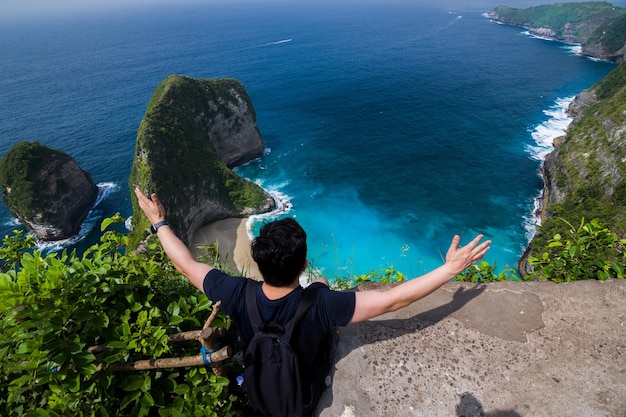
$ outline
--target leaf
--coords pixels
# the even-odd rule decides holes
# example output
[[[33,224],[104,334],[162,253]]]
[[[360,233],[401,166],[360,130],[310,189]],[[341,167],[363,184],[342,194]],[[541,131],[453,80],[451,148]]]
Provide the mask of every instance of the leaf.
[[[144,377],[137,375],[130,375],[123,380],[120,384],[120,388],[127,392],[136,391],[140,390],[144,383]]]
[[[184,384],[180,384],[175,387],[174,392],[179,395],[183,395],[187,394],[190,390],[190,388],[188,385]]]
[[[112,341],[106,344],[106,346],[109,348],[116,349],[122,349],[127,347],[127,342],[123,341]]]
[[[180,311],[180,306],[178,302],[174,301],[168,305],[167,310],[172,316],[175,316],[179,315]]]
[[[100,228],[102,232],[108,228],[114,221],[114,219],[110,218],[106,218],[102,221],[101,226],[101,228]]]
[[[143,392],[143,395],[139,398],[139,402],[143,405],[148,407],[152,407],[155,403],[153,398],[150,394],[149,392]]]
[[[71,392],[76,393],[80,390],[80,376],[78,375],[69,375],[64,382],[65,384]]]
[[[135,391],[124,397],[124,398],[120,404],[119,408],[121,410],[125,409],[128,405],[136,401],[139,396],[141,395],[141,391]]]

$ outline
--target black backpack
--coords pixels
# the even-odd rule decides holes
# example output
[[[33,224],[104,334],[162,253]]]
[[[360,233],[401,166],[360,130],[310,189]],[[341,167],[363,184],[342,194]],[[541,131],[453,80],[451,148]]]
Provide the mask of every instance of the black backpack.
[[[256,292],[258,284],[250,280],[246,288],[246,307],[254,334],[245,352],[244,363],[244,383],[250,406],[257,416],[278,417],[302,417],[311,415],[320,394],[322,382],[305,377],[295,350],[291,345],[292,333],[313,303],[319,286],[313,285],[304,290],[295,315],[284,327],[272,321],[262,322],[257,303]]]

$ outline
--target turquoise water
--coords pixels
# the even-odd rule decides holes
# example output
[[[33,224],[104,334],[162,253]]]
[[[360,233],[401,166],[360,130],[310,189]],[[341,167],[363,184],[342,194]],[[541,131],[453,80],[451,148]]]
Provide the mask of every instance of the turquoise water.
[[[309,233],[309,260],[328,274],[363,273],[392,263],[407,275],[415,275],[439,265],[454,232],[467,240],[480,231],[495,242],[486,259],[500,267],[515,264],[534,230],[533,209],[543,184],[538,171],[553,138],[561,134],[569,121],[563,111],[572,96],[603,78],[614,66],[576,56],[576,47],[529,37],[522,29],[495,24],[482,14],[495,5],[449,8],[397,2],[373,2],[355,8],[347,3],[319,6],[302,4],[190,3],[173,9],[168,6],[33,20],[2,21],[0,27],[0,73],[0,155],[20,140],[35,140],[71,154],[101,187],[102,195],[79,239],[59,245],[84,247],[98,238],[100,220],[119,211],[125,217],[132,215],[127,181],[132,163],[136,132],[155,87],[169,74],[176,73],[196,77],[231,77],[243,82],[256,108],[258,126],[267,148],[265,157],[237,169],[240,174],[259,183],[286,202],[288,209],[274,216],[295,216]],[[6,234],[18,226],[4,205],[0,210],[0,233]]]

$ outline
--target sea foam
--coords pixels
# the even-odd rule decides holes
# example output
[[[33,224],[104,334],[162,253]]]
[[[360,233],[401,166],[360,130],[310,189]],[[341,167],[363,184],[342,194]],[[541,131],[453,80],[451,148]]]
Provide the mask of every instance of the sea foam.
[[[567,108],[575,97],[568,97],[564,98],[557,98],[554,104],[542,112],[547,116],[547,119],[533,128],[531,135],[534,141],[534,145],[527,146],[527,150],[533,159],[540,161],[544,160],[548,153],[552,151],[553,147],[553,143],[555,139],[565,134],[569,125],[573,119],[567,114]]]
[[[533,159],[543,162],[548,154],[554,149],[553,143],[555,139],[566,134],[568,128],[573,119],[568,115],[567,110],[574,97],[556,98],[555,103],[543,112],[548,119],[539,124],[530,132],[535,144],[527,147],[527,151]],[[526,232],[526,237],[529,242],[534,237],[537,226],[541,225],[542,193],[534,198],[532,204],[533,206],[532,211],[529,215],[524,217],[524,228]]]
[[[97,184],[98,190],[98,195],[92,208],[83,222],[79,231],[79,233],[67,239],[50,242],[37,241],[36,248],[46,253],[55,252],[76,244],[86,238],[100,221],[102,217],[102,211],[97,207],[111,194],[120,190],[120,188],[118,184],[110,182],[106,182]]]

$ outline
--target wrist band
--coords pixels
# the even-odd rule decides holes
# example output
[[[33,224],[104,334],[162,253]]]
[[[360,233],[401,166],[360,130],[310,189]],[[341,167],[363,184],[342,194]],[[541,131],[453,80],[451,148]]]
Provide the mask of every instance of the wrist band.
[[[151,225],[151,232],[153,233],[157,233],[158,229],[163,226],[168,225],[167,221],[164,220]]]

